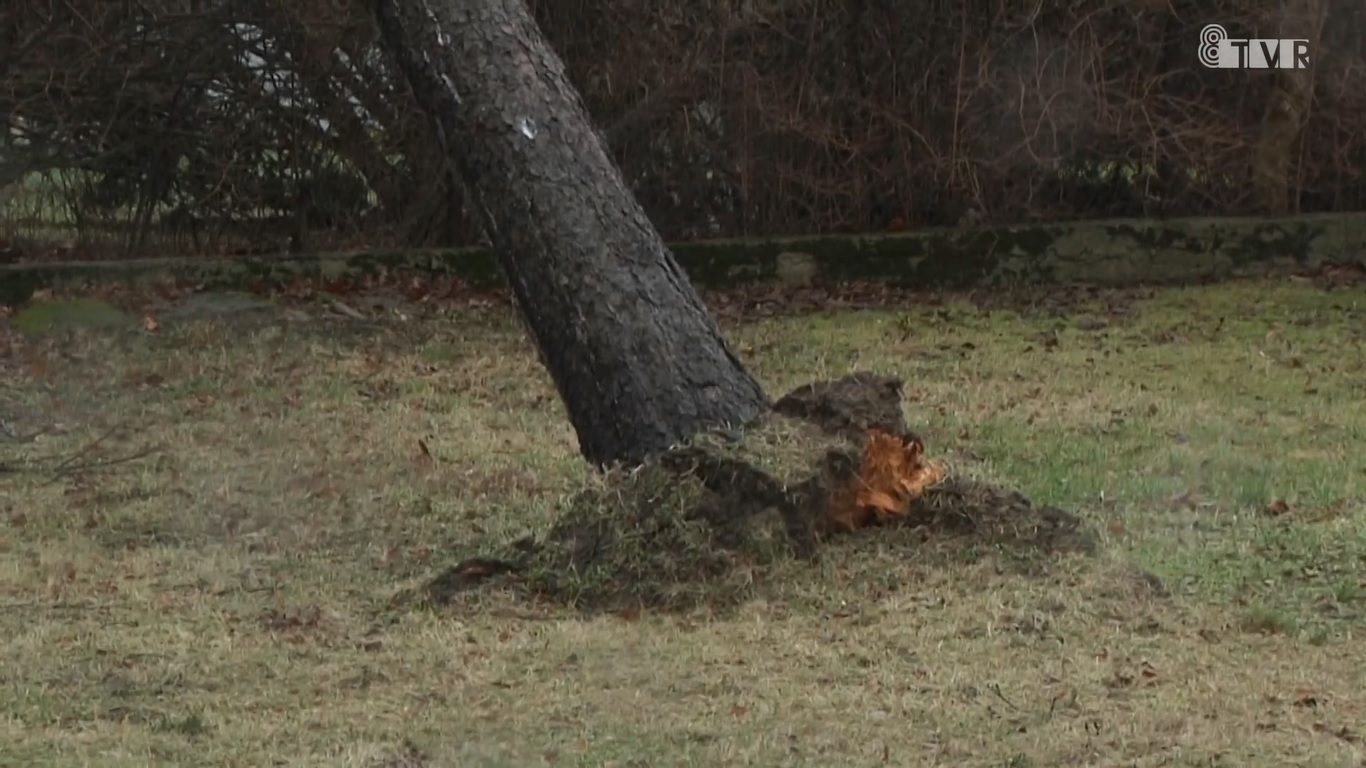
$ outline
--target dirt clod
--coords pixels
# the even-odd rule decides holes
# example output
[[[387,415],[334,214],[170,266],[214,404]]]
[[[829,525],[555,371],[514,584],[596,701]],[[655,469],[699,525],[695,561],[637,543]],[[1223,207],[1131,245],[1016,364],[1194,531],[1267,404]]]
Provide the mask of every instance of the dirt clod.
[[[777,401],[773,409],[775,413],[811,422],[827,433],[854,436],[870,427],[880,427],[896,433],[908,432],[902,407],[903,382],[895,377],[860,372],[839,379],[815,382],[799,387]]]

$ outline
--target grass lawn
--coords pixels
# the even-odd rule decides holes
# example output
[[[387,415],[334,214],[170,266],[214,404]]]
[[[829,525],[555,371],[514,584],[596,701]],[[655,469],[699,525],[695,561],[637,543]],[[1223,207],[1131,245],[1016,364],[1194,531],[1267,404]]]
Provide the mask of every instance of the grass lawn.
[[[0,411],[11,434],[0,441],[0,765],[473,766],[1362,766],[1366,749],[1366,292],[1283,281],[1078,297],[1076,307],[989,308],[955,297],[898,306],[726,320],[728,334],[774,396],[810,380],[870,369],[904,378],[908,419],[955,476],[987,480],[1081,515],[1101,540],[1098,554],[1057,555],[972,546],[947,558],[930,531],[921,549],[884,528],[830,542],[817,565],[793,564],[731,611],[589,613],[499,592],[457,607],[416,608],[393,598],[452,562],[549,525],[563,502],[590,481],[561,405],[509,308],[353,302],[344,313],[324,299],[217,319],[161,311],[156,334],[134,327],[0,336]]]

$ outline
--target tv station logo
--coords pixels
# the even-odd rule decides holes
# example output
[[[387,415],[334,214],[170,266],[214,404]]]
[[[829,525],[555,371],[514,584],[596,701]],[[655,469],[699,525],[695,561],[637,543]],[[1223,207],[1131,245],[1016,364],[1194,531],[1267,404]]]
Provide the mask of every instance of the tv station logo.
[[[1305,69],[1309,67],[1309,45],[1306,39],[1231,39],[1222,25],[1209,23],[1200,31],[1200,44],[1198,55],[1201,63],[1208,68],[1255,69]]]

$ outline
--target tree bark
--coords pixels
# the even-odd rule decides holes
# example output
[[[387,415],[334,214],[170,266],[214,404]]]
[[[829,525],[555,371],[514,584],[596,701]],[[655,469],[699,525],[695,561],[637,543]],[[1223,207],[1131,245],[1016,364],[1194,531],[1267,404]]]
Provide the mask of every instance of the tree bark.
[[[458,168],[577,433],[582,455],[595,464],[636,464],[707,428],[744,424],[768,407],[767,396],[729,347],[695,291],[624,182],[558,58],[545,41],[522,0],[368,0],[383,42],[395,57],[418,102],[438,124],[448,156]]]
[[[1274,11],[1278,17],[1275,33],[1263,37],[1307,39],[1310,53],[1309,69],[1279,69],[1272,72],[1273,81],[1260,132],[1253,148],[1253,184],[1257,207],[1261,212],[1272,215],[1284,215],[1298,208],[1297,201],[1292,199],[1294,161],[1302,130],[1311,109],[1324,13],[1323,0],[1280,0]]]

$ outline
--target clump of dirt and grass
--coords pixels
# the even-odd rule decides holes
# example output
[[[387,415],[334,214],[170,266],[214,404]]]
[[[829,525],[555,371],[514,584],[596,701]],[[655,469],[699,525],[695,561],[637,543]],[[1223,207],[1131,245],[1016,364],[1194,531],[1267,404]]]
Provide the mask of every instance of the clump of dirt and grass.
[[[772,765],[1347,765],[1359,762],[1366,711],[1366,485],[1361,292],[1290,281],[1256,281],[1186,289],[1087,291],[986,302],[965,295],[904,296],[867,288],[860,296],[804,297],[802,313],[750,312],[745,296],[709,297],[737,350],[772,394],[861,377],[901,381],[894,408],[948,478],[926,489],[901,519],[821,539],[811,555],[773,505],[747,515],[695,515],[710,494],[698,458],[741,460],[789,489],[815,476],[827,453],[858,454],[857,428],[841,436],[794,415],[679,447],[687,461],[626,477],[589,473],[555,392],[510,308],[485,296],[416,301],[398,291],[253,297],[161,291],[101,294],[119,315],[82,303],[79,314],[120,320],[88,323],[43,308],[31,328],[0,322],[0,762],[35,765]],[[481,558],[485,577],[434,600],[433,579]]]
[[[443,605],[469,600],[471,590],[513,590],[591,610],[684,610],[703,605],[723,611],[762,595],[765,586],[796,578],[798,569],[819,557],[821,544],[840,531],[829,526],[834,501],[844,499],[843,487],[863,484],[858,476],[865,432],[872,427],[919,441],[906,425],[901,406],[903,383],[896,378],[863,373],[803,386],[778,399],[773,410],[742,429],[705,433],[639,467],[610,470],[569,499],[548,531],[516,540],[492,556],[469,558],[449,567],[428,584],[420,596]],[[1058,554],[1093,551],[1095,539],[1078,517],[1055,507],[1036,507],[1020,494],[983,483],[950,478],[929,487],[909,501],[909,507],[876,533],[883,547],[903,548],[908,555],[932,547],[972,550],[982,547],[1014,550],[1036,564]]]

